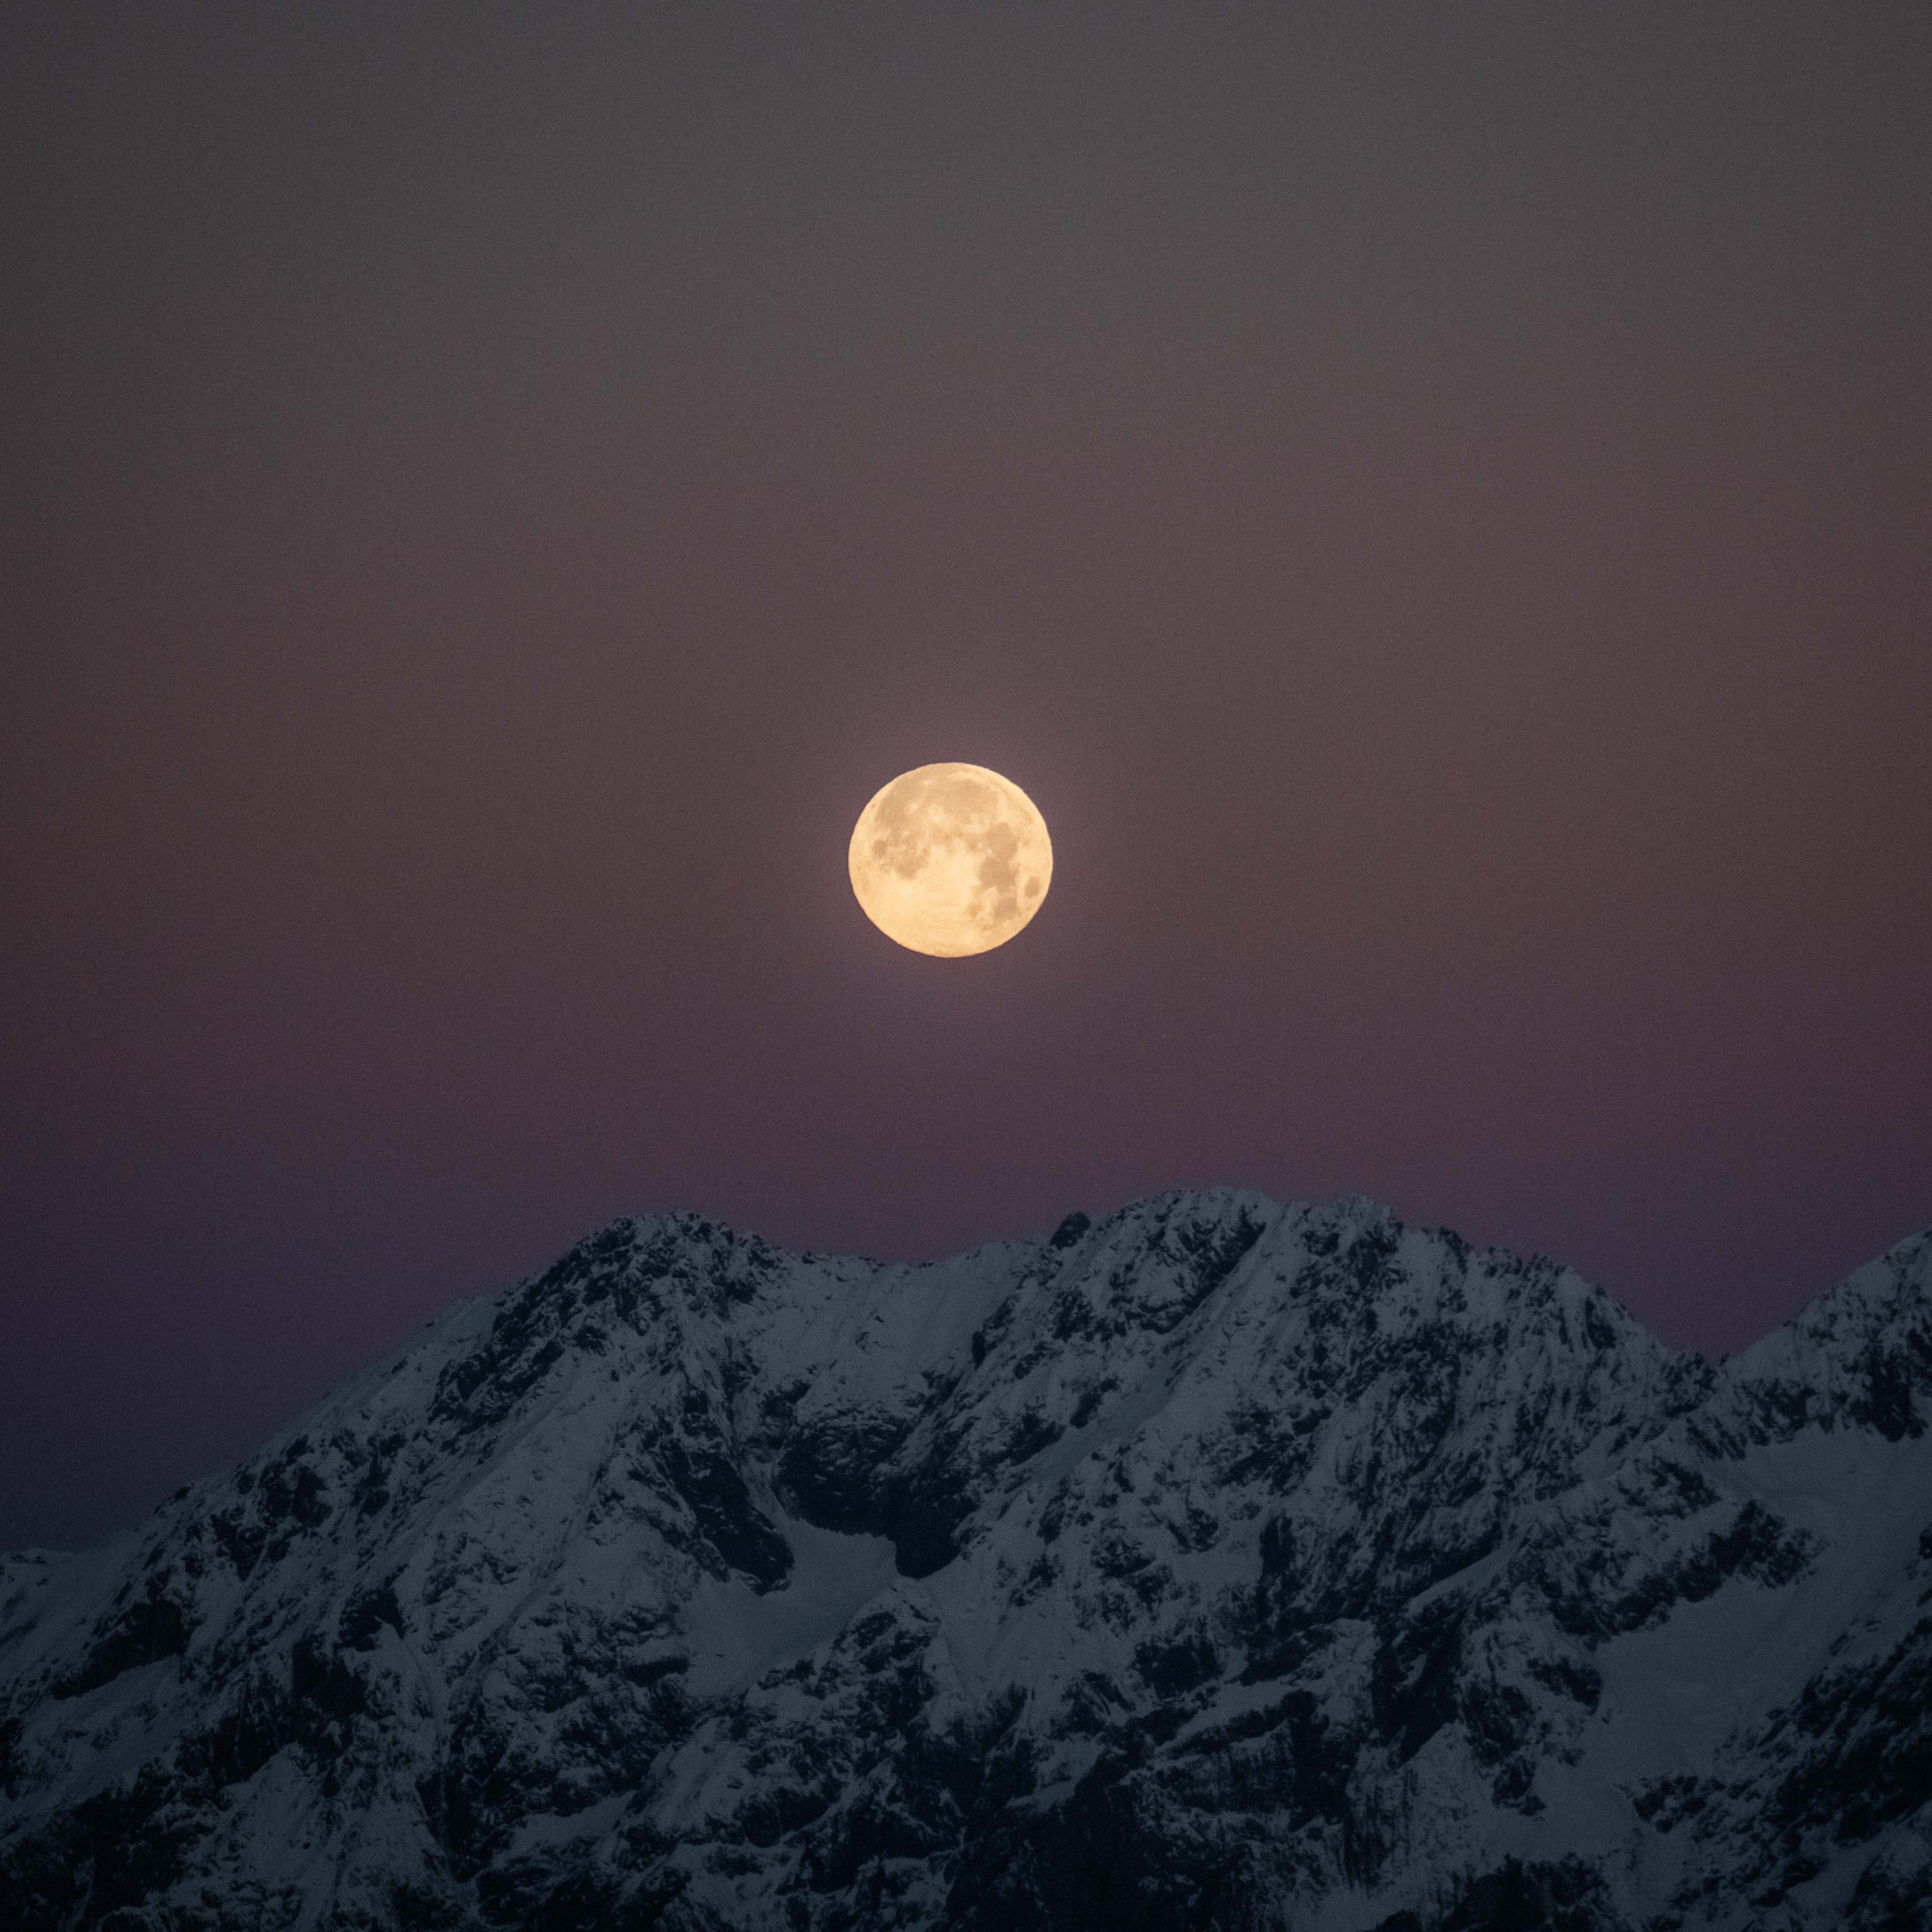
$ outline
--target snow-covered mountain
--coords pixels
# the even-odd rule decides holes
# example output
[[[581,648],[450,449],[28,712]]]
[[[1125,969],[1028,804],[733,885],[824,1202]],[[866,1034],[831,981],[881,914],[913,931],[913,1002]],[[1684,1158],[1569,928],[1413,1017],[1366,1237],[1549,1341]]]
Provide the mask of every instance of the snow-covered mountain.
[[[1932,1904],[1932,1235],[1904,1243],[1720,1370],[1664,1346],[1574,1273],[1414,1228],[1359,1198],[1310,1208],[1221,1190],[1178,1194],[919,1268],[785,1253],[693,1216],[620,1221],[496,1299],[462,1304],[237,1470],[178,1494],[145,1528],[84,1554],[0,1558],[0,1924],[14,1932],[214,1932],[214,1928],[1860,1928],[1926,1932]]]

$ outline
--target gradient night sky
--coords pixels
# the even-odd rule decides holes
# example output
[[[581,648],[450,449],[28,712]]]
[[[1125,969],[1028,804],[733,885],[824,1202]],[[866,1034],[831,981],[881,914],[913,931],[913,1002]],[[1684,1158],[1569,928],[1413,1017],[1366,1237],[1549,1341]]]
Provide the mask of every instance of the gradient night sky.
[[[1243,1182],[1291,1198],[1365,1190],[1409,1217],[1574,1262],[1676,1341],[1734,1347],[1932,1215],[1932,11],[1921,5],[1293,6],[82,7],[56,0],[4,16],[0,868],[0,1546],[91,1539],[235,1456],[456,1296],[492,1289],[618,1211],[692,1206],[794,1246],[920,1257],[1186,1182]],[[1053,894],[1012,946],[961,962],[898,952],[860,915],[844,874],[856,814],[900,770],[956,758],[997,767],[1040,802],[1055,840]]]

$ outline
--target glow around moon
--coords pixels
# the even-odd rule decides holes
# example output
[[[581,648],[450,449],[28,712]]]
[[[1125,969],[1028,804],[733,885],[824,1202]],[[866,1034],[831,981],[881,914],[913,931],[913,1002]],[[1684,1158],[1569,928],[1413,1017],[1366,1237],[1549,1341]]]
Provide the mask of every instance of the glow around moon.
[[[877,793],[862,813],[851,838],[848,860],[854,892],[868,919],[902,946],[934,956],[955,957],[982,952],[1002,944],[1027,926],[1046,894],[1052,872],[1052,850],[1043,818],[1024,792],[999,774],[976,765],[954,763],[926,765],[901,775]]]

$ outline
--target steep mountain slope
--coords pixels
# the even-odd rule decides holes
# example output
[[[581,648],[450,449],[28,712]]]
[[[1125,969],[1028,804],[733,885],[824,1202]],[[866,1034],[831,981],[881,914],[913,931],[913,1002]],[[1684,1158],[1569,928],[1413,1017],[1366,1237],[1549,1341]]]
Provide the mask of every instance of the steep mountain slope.
[[[1720,1372],[1667,1348],[1574,1274],[1409,1228],[1367,1202],[1289,1208],[1226,1190],[1182,1194],[920,1268],[786,1254],[690,1216],[617,1222],[500,1298],[460,1306],[236,1472],[178,1495],[142,1531],[77,1556],[9,1558],[0,1571],[0,1924],[40,1928],[1003,1928],[1913,1927],[1932,1924],[1932,1238],[1904,1244]]]

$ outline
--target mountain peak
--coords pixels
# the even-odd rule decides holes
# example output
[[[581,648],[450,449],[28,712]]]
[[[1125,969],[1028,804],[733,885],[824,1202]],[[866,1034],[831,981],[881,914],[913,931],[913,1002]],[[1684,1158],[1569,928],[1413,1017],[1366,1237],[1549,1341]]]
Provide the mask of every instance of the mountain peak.
[[[236,1469],[178,1496],[138,1534],[71,1558],[7,1558],[0,1588],[0,1921],[36,1932],[152,1925],[745,1928],[1208,1926],[1473,1924],[1506,1895],[1546,1922],[1632,1928],[1690,1911],[1741,1928],[1778,1904],[1791,1924],[1904,1924],[1932,1892],[1922,1700],[1898,1700],[1932,1665],[1918,1610],[1932,1480],[1924,1430],[1928,1241],[1904,1244],[1716,1376],[1568,1270],[1413,1226],[1364,1197],[1287,1207],[1240,1189],[1184,1189],[920,1266],[796,1255],[691,1214],[622,1218],[496,1297],[461,1305]]]
[[[1873,1430],[1890,1441],[1922,1436],[1932,1418],[1932,1232],[1905,1239],[1805,1306],[1786,1324],[1728,1360],[1720,1375],[1726,1401],[1717,1426],[1733,1445],[1786,1440],[1805,1428]]]

